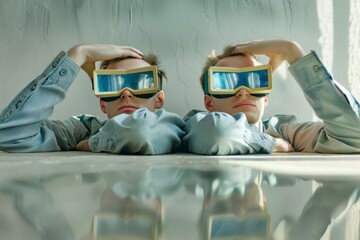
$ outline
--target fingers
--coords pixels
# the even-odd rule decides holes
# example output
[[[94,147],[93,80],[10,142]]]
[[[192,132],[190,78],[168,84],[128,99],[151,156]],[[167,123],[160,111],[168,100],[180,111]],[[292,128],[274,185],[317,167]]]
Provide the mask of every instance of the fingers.
[[[275,69],[279,66],[280,59],[282,61],[286,60],[290,65],[294,62],[305,55],[305,53],[301,46],[297,43],[293,41],[289,40],[279,39],[272,40],[259,40],[248,43],[238,44],[235,49],[235,53],[242,53],[258,55],[265,55],[270,57],[270,62],[274,65]]]
[[[75,148],[77,149],[75,150],[82,151],[88,151],[90,152],[91,150],[88,143],[88,140],[83,140],[77,144]]]
[[[294,150],[294,149],[291,144],[287,141],[281,138],[275,138],[276,141],[275,144],[273,151],[274,152],[293,152]]]
[[[273,73],[285,60],[290,64],[291,64],[298,59],[304,56],[304,52],[299,44],[293,41],[281,39],[274,39],[272,40],[258,40],[251,42],[238,44],[235,48],[234,53],[243,53],[253,55],[264,55],[269,57],[269,63],[267,63],[272,66]]]
[[[94,63],[98,61],[103,61],[112,59],[117,58],[123,58],[128,57],[141,58],[143,57],[143,53],[137,49],[132,47],[126,46],[122,46],[107,44],[92,44],[90,45],[79,45],[75,46],[68,51],[68,56],[74,60],[79,66],[83,66],[85,64],[89,63]]]
[[[142,58],[144,54],[139,50],[133,47],[125,46],[120,46],[114,45],[115,50],[114,53],[116,52],[112,58],[123,57],[129,57],[138,58]],[[104,59],[107,60],[109,59]]]
[[[135,48],[127,46],[110,45],[102,44],[94,44],[89,47],[87,51],[87,61],[91,62],[102,61],[108,60],[116,58],[125,58],[127,57],[142,58],[143,54],[142,52]]]
[[[131,47],[129,47],[129,49],[131,56],[139,58],[142,58],[144,54],[139,50],[135,48]]]

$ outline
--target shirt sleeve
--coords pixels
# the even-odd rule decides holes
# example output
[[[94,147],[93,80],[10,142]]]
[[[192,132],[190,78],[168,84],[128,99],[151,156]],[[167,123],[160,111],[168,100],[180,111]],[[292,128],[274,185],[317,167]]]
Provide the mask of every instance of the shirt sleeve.
[[[59,102],[63,100],[66,92],[70,86],[80,70],[79,66],[66,56],[66,52],[61,52],[51,63],[44,72],[26,86],[10,103],[0,114],[0,150],[11,152],[31,152],[58,151],[60,148],[57,143],[55,134],[43,122],[52,114],[54,106]]]
[[[98,133],[90,137],[89,142],[90,149],[94,152],[104,152],[115,153],[152,155],[170,153],[175,151],[179,148],[183,134],[183,130],[184,122],[182,118],[176,114],[161,110],[154,112],[152,112],[146,109],[140,109],[129,115],[127,114],[121,114],[110,119],[106,123],[99,131]]]
[[[300,122],[293,118],[286,120],[282,117],[273,118],[269,124],[274,126],[284,139],[289,140],[294,147],[296,151],[331,153],[356,153],[360,152],[360,134],[359,105],[358,101],[343,87],[335,80],[322,63],[315,52],[311,53],[300,59],[290,66],[289,70],[302,89],[307,100],[313,109],[316,115],[323,122]]]
[[[58,120],[45,120],[44,123],[45,126],[54,133],[56,140],[57,144],[61,150],[66,151],[75,150],[77,144],[81,141],[87,139],[91,136],[97,133],[104,123],[104,122],[100,121],[97,117],[89,115],[80,115],[78,116],[74,116],[62,121]]]
[[[185,126],[185,130],[186,134],[183,139],[183,148],[188,151],[193,153],[207,155],[223,155],[238,154],[261,153],[271,153],[275,145],[275,139],[269,135],[262,132],[255,126],[248,124],[246,116],[242,113],[231,115],[221,112],[194,112],[195,114],[191,117],[187,116],[186,119],[188,119]]]

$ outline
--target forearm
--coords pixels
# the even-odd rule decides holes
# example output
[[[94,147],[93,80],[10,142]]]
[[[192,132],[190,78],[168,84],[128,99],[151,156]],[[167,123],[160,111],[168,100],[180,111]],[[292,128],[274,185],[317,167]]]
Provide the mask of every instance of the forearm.
[[[324,123],[324,129],[319,138],[319,145],[326,151],[326,146],[322,146],[323,144],[327,145],[335,139],[351,147],[360,148],[359,108],[359,104],[355,98],[346,90],[341,91],[336,85],[340,85],[335,81],[315,53],[313,52],[295,62],[289,69],[300,86],[303,90],[306,98],[316,114]],[[334,143],[330,143],[331,147],[334,147]],[[350,150],[350,149],[346,151],[353,151],[356,149]]]
[[[64,99],[66,92],[79,72],[79,67],[67,57],[64,52],[61,52],[51,63],[45,70],[45,71],[22,90],[1,113],[0,122],[3,127],[6,124],[10,124],[7,122],[21,119],[25,123],[29,123],[45,119],[50,116],[54,105]]]
[[[284,42],[284,46],[285,45],[283,49],[284,53],[283,52],[284,57],[290,65],[291,65],[299,59],[305,56],[305,53],[301,46],[296,42],[292,41],[288,41]]]
[[[113,59],[116,58],[127,58],[125,57],[142,58],[143,54],[138,50],[134,48],[126,46],[120,46],[108,44],[93,44],[87,45],[81,44],[75,46],[68,50],[67,55],[79,66],[86,72],[91,80],[93,77],[93,72],[95,69],[95,62]]]
[[[47,133],[46,127],[42,126],[42,122],[52,114],[54,106],[59,102],[64,99],[65,93],[75,78],[79,70],[79,68],[73,61],[66,57],[65,53],[61,52],[51,63],[42,74],[25,87],[10,103],[2,112],[0,116],[0,144],[5,143],[8,148],[11,142],[18,143],[23,140],[26,146],[26,139],[31,140],[31,137],[36,136],[39,134],[49,134],[48,137],[51,138],[51,132]],[[37,140],[40,141],[41,137]]]

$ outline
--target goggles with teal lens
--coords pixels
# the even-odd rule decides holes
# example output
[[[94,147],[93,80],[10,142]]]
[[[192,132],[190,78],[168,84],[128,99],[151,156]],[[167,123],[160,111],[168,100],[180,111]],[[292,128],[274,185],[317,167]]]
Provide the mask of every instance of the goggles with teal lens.
[[[212,95],[217,98],[225,98],[230,97],[234,95],[242,88],[246,89],[251,95],[260,96],[264,96],[270,92],[272,88],[272,82],[271,65],[261,65],[263,66],[258,66],[242,68],[216,67],[210,67],[208,71],[204,76],[204,95]]]
[[[264,212],[253,213],[247,214],[243,217],[239,217],[234,215],[222,215],[214,216],[210,217],[209,222],[209,226],[207,234],[206,240],[221,239],[247,239],[262,240],[266,240],[270,239],[270,217],[268,213]]]
[[[115,213],[105,214],[107,213],[98,213],[94,216],[93,223],[93,238],[97,240],[118,239],[131,239],[148,240],[152,240],[157,239],[157,229],[158,227],[154,219],[149,216],[140,215],[131,216],[125,220]]]
[[[94,71],[94,79],[93,77],[94,91],[95,95],[105,101],[111,101],[115,100],[120,97],[123,91],[127,89],[134,95],[141,98],[149,98],[155,95],[161,88],[158,79],[156,66],[150,66],[146,67],[128,70],[121,70],[103,69]]]

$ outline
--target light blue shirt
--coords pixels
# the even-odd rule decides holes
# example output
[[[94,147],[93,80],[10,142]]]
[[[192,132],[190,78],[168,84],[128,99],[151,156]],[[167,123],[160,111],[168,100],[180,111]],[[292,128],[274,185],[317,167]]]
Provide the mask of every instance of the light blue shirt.
[[[121,114],[107,121],[100,121],[97,117],[86,115],[75,116],[63,121],[47,120],[52,113],[55,105],[64,99],[66,92],[76,77],[80,70],[79,66],[66,56],[66,52],[61,52],[51,63],[44,72],[23,89],[0,114],[0,150],[10,152],[42,152],[66,150],[73,150],[80,141],[88,139],[90,148],[94,152],[126,153],[131,154],[162,154],[176,151],[180,145],[183,133],[184,122],[182,118],[176,114],[161,110],[154,112],[144,109],[139,109],[132,114]]]

